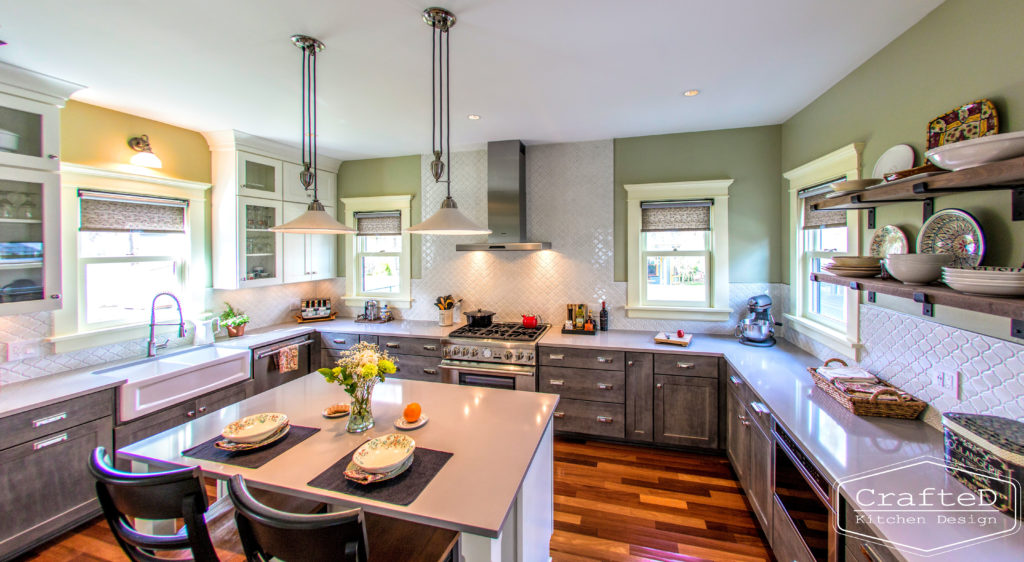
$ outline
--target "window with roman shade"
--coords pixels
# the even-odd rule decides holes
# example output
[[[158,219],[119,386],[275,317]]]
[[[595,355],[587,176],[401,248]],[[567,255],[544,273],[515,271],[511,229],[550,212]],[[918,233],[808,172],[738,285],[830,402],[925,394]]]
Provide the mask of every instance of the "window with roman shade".
[[[80,208],[80,231],[175,233],[185,233],[187,201],[178,199],[142,196],[89,190],[79,190]]]
[[[356,252],[358,283],[358,289],[360,295],[385,296],[400,293],[402,277],[401,267],[402,245],[402,219],[400,211],[366,211],[353,213],[357,229]]]
[[[847,210],[813,210],[813,205],[825,200],[829,194],[834,193],[831,184],[846,178],[840,177],[797,191],[797,197],[802,201],[802,210],[801,235],[803,239],[800,251],[801,270],[810,273],[822,273],[824,265],[830,263],[833,256],[847,252]],[[845,289],[837,285],[810,282],[808,278],[802,294],[805,302],[801,303],[804,315],[822,325],[838,327],[846,322]]]
[[[802,229],[840,227],[845,227],[847,223],[847,215],[845,210],[814,210],[812,206],[823,201],[834,191],[830,185],[836,181],[840,181],[844,178],[838,178],[822,184],[803,189],[798,192],[798,196],[802,201],[803,211]]]
[[[690,200],[688,201],[646,201],[641,203],[641,232],[686,231],[711,231],[711,212],[712,200]]]
[[[353,215],[357,224],[358,236],[378,236],[401,235],[402,231],[401,218],[401,211],[381,211],[379,212],[358,212]]]
[[[688,200],[644,201],[640,202],[641,226],[641,262],[643,270],[642,302],[651,305],[705,307],[709,305],[711,281],[711,270],[710,233],[712,229],[711,214],[713,199],[695,199]]]

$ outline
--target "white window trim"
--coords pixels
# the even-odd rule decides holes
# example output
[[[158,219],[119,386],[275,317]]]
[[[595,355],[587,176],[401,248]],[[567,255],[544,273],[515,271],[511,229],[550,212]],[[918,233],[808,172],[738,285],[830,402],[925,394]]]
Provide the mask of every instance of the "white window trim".
[[[849,179],[860,179],[863,143],[852,143],[783,174],[784,178],[789,181],[789,236],[791,299],[793,311],[784,315],[788,322],[787,327],[852,359],[859,360],[862,345],[859,332],[859,292],[846,289],[845,302],[847,319],[845,329],[838,329],[834,326],[819,322],[810,317],[806,308],[806,280],[809,276],[803,257],[803,244],[799,237],[802,227],[803,202],[798,195],[800,190],[843,176]],[[851,209],[847,214],[848,255],[860,255],[861,213]]]
[[[85,331],[79,329],[79,311],[83,287],[79,281],[78,237],[79,219],[78,188],[89,188],[141,195],[151,195],[189,200],[188,229],[190,248],[184,273],[184,294],[179,295],[187,318],[198,319],[202,311],[211,261],[206,253],[205,234],[207,229],[205,208],[206,194],[212,184],[162,177],[154,177],[99,168],[62,163],[60,196],[62,285],[65,289],[62,308],[53,312],[54,335],[45,340],[53,344],[55,353],[62,353],[146,337],[148,333],[148,323],[138,323]]]
[[[627,195],[627,296],[626,315],[631,318],[673,319],[719,321],[727,320],[731,312],[729,304],[728,190],[734,179],[624,185]],[[712,199],[712,233],[710,240],[712,283],[710,290],[710,307],[680,307],[643,305],[641,285],[644,281],[641,275],[641,201],[669,199]]]
[[[346,306],[362,306],[366,300],[374,299],[400,309],[407,309],[411,307],[411,235],[406,231],[411,224],[411,203],[412,195],[395,195],[391,196],[344,198],[339,199],[344,207],[344,221],[346,225],[356,228],[355,213],[364,212],[397,210],[401,212],[402,234],[402,249],[400,257],[400,289],[398,295],[360,295],[357,291],[357,236],[353,234],[344,235],[346,248],[344,269],[345,273],[346,296],[344,298]]]

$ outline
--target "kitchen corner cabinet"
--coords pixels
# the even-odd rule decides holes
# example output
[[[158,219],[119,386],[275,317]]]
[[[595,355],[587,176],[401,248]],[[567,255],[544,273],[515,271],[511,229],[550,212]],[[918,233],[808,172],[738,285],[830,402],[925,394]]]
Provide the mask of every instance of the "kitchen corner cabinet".
[[[337,236],[318,234],[282,234],[283,274],[283,283],[319,280],[336,277]],[[283,205],[283,222],[291,221],[306,211],[308,204],[285,201]],[[325,210],[334,217],[335,211],[333,207],[325,206]]]
[[[765,535],[772,537],[773,487],[772,473],[774,445],[771,435],[770,420],[762,422],[767,411],[742,379],[730,369],[727,386],[725,430],[726,452],[741,485]]]
[[[718,378],[654,374],[654,420],[655,442],[675,445],[708,448],[716,448],[718,444]]]
[[[59,201],[60,181],[57,172],[0,167],[0,315],[19,314],[59,309],[62,304],[61,284],[60,217]]]
[[[86,460],[95,447],[111,448],[114,395],[113,390],[103,390],[0,419],[0,501],[5,515],[0,518],[0,559],[7,560],[60,533],[96,516],[100,511],[95,495],[94,481],[88,472]]]

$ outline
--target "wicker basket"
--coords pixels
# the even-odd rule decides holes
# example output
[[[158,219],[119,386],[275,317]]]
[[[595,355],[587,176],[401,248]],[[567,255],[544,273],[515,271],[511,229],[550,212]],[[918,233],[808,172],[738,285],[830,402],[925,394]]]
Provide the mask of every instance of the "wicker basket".
[[[895,387],[883,381],[879,383],[889,388],[879,390],[869,397],[856,396],[849,394],[835,386],[832,382],[818,373],[816,368],[807,367],[816,385],[851,412],[857,415],[906,419],[916,419],[926,407],[926,403],[904,393]],[[847,367],[845,361],[838,359],[830,359],[824,363],[826,367],[835,362]],[[892,395],[898,396],[898,400],[879,400],[879,396]]]

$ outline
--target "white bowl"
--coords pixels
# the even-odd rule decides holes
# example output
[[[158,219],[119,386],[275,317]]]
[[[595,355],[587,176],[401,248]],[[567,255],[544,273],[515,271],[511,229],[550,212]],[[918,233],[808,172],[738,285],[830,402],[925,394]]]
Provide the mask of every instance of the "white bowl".
[[[355,464],[367,472],[380,473],[387,473],[397,468],[411,456],[415,449],[415,441],[406,434],[392,433],[372,439],[362,445],[354,454],[352,459]]]
[[[1024,296],[1024,285],[994,285],[986,283],[973,283],[953,280],[949,279],[944,281],[948,286],[955,290],[967,293],[997,296]]]
[[[242,418],[230,424],[223,429],[221,434],[224,438],[237,443],[255,443],[267,438],[289,422],[287,415],[280,413],[259,413]]]
[[[912,285],[922,285],[930,283],[939,279],[942,275],[942,263],[936,262],[917,262],[905,260],[895,260],[887,259],[885,265],[888,272],[895,278],[905,284]],[[951,260],[953,256],[947,256]]]
[[[1004,160],[1024,155],[1024,131],[1015,132],[992,135],[966,140],[937,147],[926,152],[925,156],[934,164],[947,170],[958,170],[972,167],[991,162]]]
[[[954,256],[947,254],[935,254],[926,253],[922,254],[889,254],[886,259],[895,262],[911,264],[939,264],[941,267],[947,265],[953,261]]]

